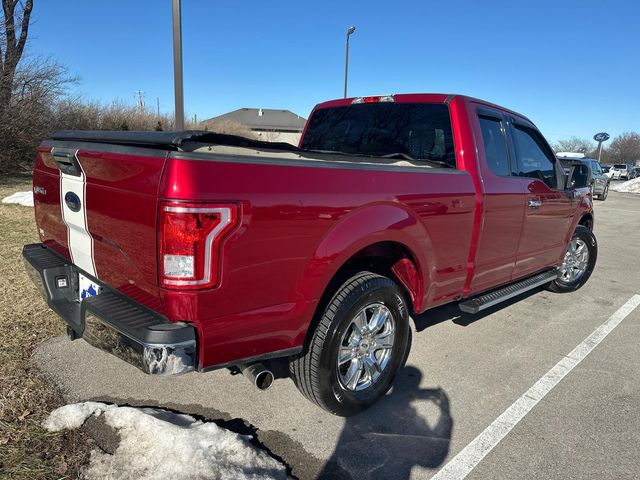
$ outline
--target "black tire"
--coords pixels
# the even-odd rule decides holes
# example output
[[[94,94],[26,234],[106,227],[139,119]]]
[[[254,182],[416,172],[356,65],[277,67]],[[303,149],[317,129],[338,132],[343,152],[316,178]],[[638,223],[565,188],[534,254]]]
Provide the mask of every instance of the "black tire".
[[[588,251],[588,257],[587,266],[583,273],[578,277],[570,281],[566,280],[561,276],[549,284],[548,289],[557,293],[561,293],[572,292],[579,289],[587,282],[595,267],[596,263],[598,250],[596,238],[591,230],[586,227],[578,225],[571,239],[580,240],[584,243]]]
[[[604,188],[603,192],[599,195],[597,197],[598,200],[603,201],[607,199],[609,188],[609,184],[607,183]]]
[[[350,416],[368,408],[389,390],[398,370],[405,360],[409,335],[409,313],[402,293],[395,282],[388,278],[369,272],[360,272],[343,283],[325,307],[305,352],[290,359],[289,367],[291,377],[299,390],[311,401],[333,414],[341,416]],[[381,305],[392,315],[393,333],[388,335],[393,338],[393,344],[384,368],[376,372],[378,378],[360,392],[348,388],[341,383],[338,362],[338,353],[344,339],[353,328],[353,319],[364,310],[366,319],[366,309],[372,305]]]

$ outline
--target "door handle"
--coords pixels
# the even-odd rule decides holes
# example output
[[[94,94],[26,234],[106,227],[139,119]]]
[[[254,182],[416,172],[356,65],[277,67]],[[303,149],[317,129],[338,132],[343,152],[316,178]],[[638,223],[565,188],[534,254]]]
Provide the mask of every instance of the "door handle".
[[[538,198],[529,198],[528,201],[528,207],[532,209],[537,209],[541,207],[542,205],[542,201]]]

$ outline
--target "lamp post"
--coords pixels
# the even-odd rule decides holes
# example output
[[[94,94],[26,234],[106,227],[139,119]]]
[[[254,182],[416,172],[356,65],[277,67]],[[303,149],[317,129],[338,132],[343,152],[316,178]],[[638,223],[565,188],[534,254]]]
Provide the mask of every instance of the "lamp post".
[[[347,96],[348,69],[349,55],[349,40],[350,36],[354,33],[356,29],[355,26],[350,26],[347,31],[346,42],[346,55],[345,66],[344,89],[344,98],[348,97]]]
[[[181,0],[172,0],[173,40],[174,77],[175,116],[175,129],[179,131],[184,129],[184,112],[183,89],[182,43],[181,20]]]

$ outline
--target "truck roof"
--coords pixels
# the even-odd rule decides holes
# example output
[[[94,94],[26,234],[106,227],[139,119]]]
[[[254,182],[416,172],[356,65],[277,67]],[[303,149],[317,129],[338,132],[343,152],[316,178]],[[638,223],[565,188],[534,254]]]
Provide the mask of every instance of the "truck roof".
[[[533,123],[529,118],[517,112],[499,105],[480,99],[466,95],[441,93],[408,93],[404,94],[389,94],[368,96],[344,98],[331,100],[320,103],[315,106],[314,110],[318,109],[345,106],[353,104],[354,100],[381,97],[392,97],[396,103],[444,103],[448,104],[454,101],[468,103],[478,103],[504,111],[524,119],[531,123]]]

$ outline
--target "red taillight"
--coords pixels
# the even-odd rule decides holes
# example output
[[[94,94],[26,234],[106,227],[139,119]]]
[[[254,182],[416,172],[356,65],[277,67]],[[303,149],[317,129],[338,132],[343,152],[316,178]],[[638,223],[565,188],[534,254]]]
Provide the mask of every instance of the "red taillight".
[[[202,204],[171,202],[162,202],[160,206],[159,231],[159,266],[161,286],[168,288],[190,289],[214,287],[219,283],[220,257],[223,238],[238,224],[238,206],[233,204]]]

